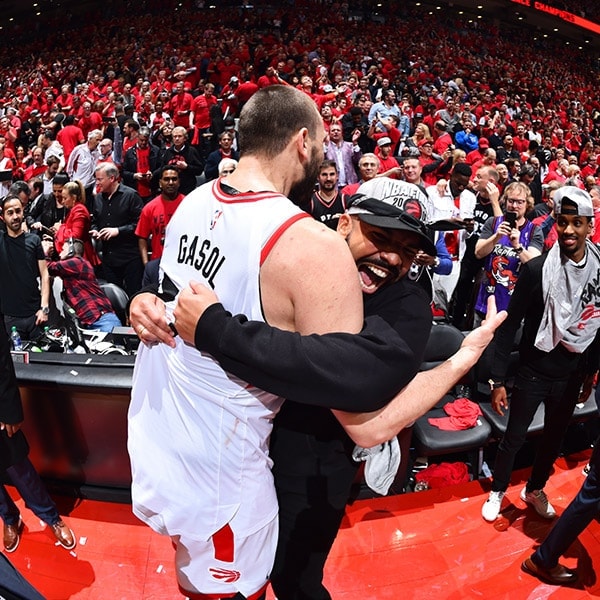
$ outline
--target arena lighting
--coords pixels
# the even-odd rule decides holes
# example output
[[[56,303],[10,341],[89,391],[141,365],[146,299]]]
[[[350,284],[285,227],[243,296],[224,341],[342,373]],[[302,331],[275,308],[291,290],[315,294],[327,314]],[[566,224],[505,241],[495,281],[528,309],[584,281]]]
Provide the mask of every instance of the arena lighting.
[[[557,17],[569,23],[598,34],[600,34],[600,25],[589,20],[585,19],[567,11],[557,8],[535,0],[510,0],[511,2],[531,8],[537,11],[546,13]]]

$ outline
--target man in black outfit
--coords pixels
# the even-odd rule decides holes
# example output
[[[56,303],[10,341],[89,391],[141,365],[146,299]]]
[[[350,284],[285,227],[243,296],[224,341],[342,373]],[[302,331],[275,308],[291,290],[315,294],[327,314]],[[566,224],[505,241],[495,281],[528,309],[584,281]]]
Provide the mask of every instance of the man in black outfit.
[[[4,329],[0,326],[0,473],[3,479],[7,477],[15,486],[28,507],[41,519],[48,524],[57,541],[66,549],[72,549],[77,544],[73,533],[60,517],[55,504],[52,500],[28,457],[29,447],[24,435],[20,429],[24,416],[13,364],[11,359],[8,338]],[[0,516],[4,522],[3,531],[3,543],[5,552],[13,553],[19,545],[23,525],[18,508],[3,485],[0,485]],[[3,583],[11,583],[1,580],[0,591]]]
[[[234,139],[234,131],[224,130],[219,136],[219,148],[208,155],[204,169],[205,177],[207,181],[217,178],[219,174],[218,171],[218,167],[221,161],[226,158],[230,158],[237,161],[239,160],[239,152],[232,147]]]
[[[271,581],[276,594],[282,600],[331,599],[322,581],[325,562],[338,531],[359,465],[352,457],[354,443],[329,409],[286,401],[275,420],[270,445],[270,454],[274,462],[273,470],[279,505],[279,534],[277,550]],[[379,200],[359,198],[340,218],[337,231],[346,238],[359,270],[363,291],[365,316],[377,315],[395,329],[401,340],[412,352],[398,372],[399,385],[404,385],[414,377],[421,364],[432,321],[429,301],[420,285],[403,278],[414,259],[413,252],[419,248],[431,255],[436,255],[434,243],[414,239],[414,233],[406,229],[391,235],[394,219],[409,219],[410,215],[393,216],[393,206]],[[365,238],[372,241],[378,251],[376,255],[360,256],[365,248]],[[385,269],[392,272],[386,278],[380,278]],[[273,347],[273,355],[282,349]]]
[[[196,149],[187,142],[187,130],[183,127],[174,127],[171,134],[173,142],[172,146],[166,149],[163,155],[161,167],[168,164],[176,166],[180,174],[180,192],[186,196],[197,187],[197,177],[203,172],[203,165],[200,157]],[[154,176],[158,176],[157,172]]]
[[[14,325],[23,340],[35,340],[41,335],[43,327],[48,320],[50,291],[50,282],[44,254],[39,235],[23,231],[24,209],[20,198],[8,195],[2,202],[1,216],[7,231],[0,231],[0,280],[2,284],[0,291],[0,306],[4,316],[4,325],[8,333]],[[41,290],[38,282],[38,277],[41,283]]]
[[[143,126],[139,129],[136,145],[128,149],[125,155],[122,167],[123,182],[127,186],[137,191],[144,204],[148,203],[156,194],[158,189],[158,179],[155,175],[156,171],[160,169],[161,158],[159,148],[149,142],[151,133],[149,127]]]
[[[100,191],[95,198],[91,236],[102,242],[102,275],[109,282],[124,288],[128,295],[132,295],[140,289],[144,269],[139,250],[135,230],[142,208],[142,200],[136,191],[120,183],[118,168],[112,163],[102,163],[95,169],[96,179]]]
[[[564,186],[555,192],[554,201],[558,242],[544,255],[533,259],[523,265],[508,308],[508,317],[496,334],[490,381],[492,408],[502,416],[508,405],[505,383],[510,354],[518,328],[523,321],[523,331],[519,349],[519,369],[515,379],[507,428],[498,448],[490,496],[482,508],[482,517],[493,522],[498,516],[504,496],[509,484],[515,457],[525,440],[528,428],[539,406],[543,401],[545,409],[543,433],[528,481],[519,497],[533,508],[542,518],[551,519],[557,516],[543,489],[549,477],[576,403],[589,398],[600,355],[600,252],[587,238],[592,230],[593,205],[588,193],[573,186]],[[555,565],[546,564],[547,569]]]
[[[474,305],[474,291],[478,290],[478,276],[481,272],[485,259],[478,259],[475,255],[475,247],[484,224],[491,216],[501,216],[503,212],[499,204],[500,191],[497,185],[499,176],[495,168],[483,166],[477,170],[474,180],[474,190],[476,194],[476,204],[474,212],[473,229],[466,237],[466,248],[460,264],[460,274],[455,288],[452,324],[463,331],[471,328],[473,315],[471,301]]]

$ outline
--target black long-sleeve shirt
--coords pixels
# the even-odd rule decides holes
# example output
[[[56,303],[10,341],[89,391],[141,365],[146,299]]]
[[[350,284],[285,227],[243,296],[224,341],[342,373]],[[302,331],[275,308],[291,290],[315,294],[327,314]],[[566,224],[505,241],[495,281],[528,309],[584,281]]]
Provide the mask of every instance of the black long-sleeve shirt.
[[[101,193],[96,195],[93,216],[92,229],[99,230],[109,227],[118,227],[119,235],[108,240],[102,241],[102,261],[108,265],[120,266],[125,264],[139,256],[138,240],[134,233],[143,206],[141,198],[135,190],[119,183],[118,189],[109,197]]]
[[[535,348],[535,339],[543,316],[544,306],[542,284],[542,274],[543,266],[548,254],[532,259],[523,265],[508,307],[508,316],[495,334],[493,360],[491,368],[491,378],[497,381],[506,379],[510,354],[517,330],[524,319],[523,330],[519,350],[520,355],[519,368],[524,369],[531,375],[554,381],[567,379],[577,369],[582,369],[584,374],[593,374],[598,368],[600,356],[600,330],[593,341],[583,354],[568,351],[560,342],[550,353]]]
[[[195,345],[199,350],[208,352],[229,372],[262,389],[299,403],[354,412],[368,412],[382,407],[415,376],[422,361],[432,321],[430,307],[423,290],[412,282],[400,281],[365,297],[365,325],[359,335],[340,333],[306,336],[273,328],[262,322],[249,321],[243,316],[232,317],[220,304],[209,307],[198,322],[195,335]]]

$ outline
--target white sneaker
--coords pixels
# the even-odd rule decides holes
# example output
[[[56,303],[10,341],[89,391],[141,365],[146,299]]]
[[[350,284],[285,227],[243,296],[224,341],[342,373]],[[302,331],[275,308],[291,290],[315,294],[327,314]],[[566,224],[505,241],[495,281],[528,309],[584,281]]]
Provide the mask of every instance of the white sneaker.
[[[555,510],[548,500],[547,496],[543,490],[534,490],[530,492],[526,492],[526,486],[521,491],[520,496],[521,500],[533,507],[537,514],[542,517],[548,519],[552,519],[557,515]]]
[[[495,521],[499,514],[502,502],[505,492],[501,491],[496,492],[492,491],[483,506],[481,511],[483,519],[489,522]]]

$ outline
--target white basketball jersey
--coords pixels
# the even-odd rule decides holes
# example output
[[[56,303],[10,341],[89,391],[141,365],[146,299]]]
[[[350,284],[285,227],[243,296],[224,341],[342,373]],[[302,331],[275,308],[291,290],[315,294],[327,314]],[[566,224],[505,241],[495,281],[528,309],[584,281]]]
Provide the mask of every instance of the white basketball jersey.
[[[174,535],[181,533],[204,540],[235,518],[236,534],[249,535],[273,519],[278,511],[268,456],[268,442],[273,419],[283,400],[255,388],[225,372],[211,356],[200,352],[176,338],[177,345],[174,349],[162,344],[151,347],[141,346],[136,362],[129,418],[129,446],[133,475],[133,505],[135,514],[159,532]],[[191,280],[199,281],[213,288],[226,309],[235,314],[244,313],[252,320],[264,320],[261,308],[259,282],[260,266],[279,237],[291,224],[307,215],[283,196],[272,192],[226,195],[218,180],[201,186],[188,195],[176,211],[167,228],[161,271],[181,290]]]

